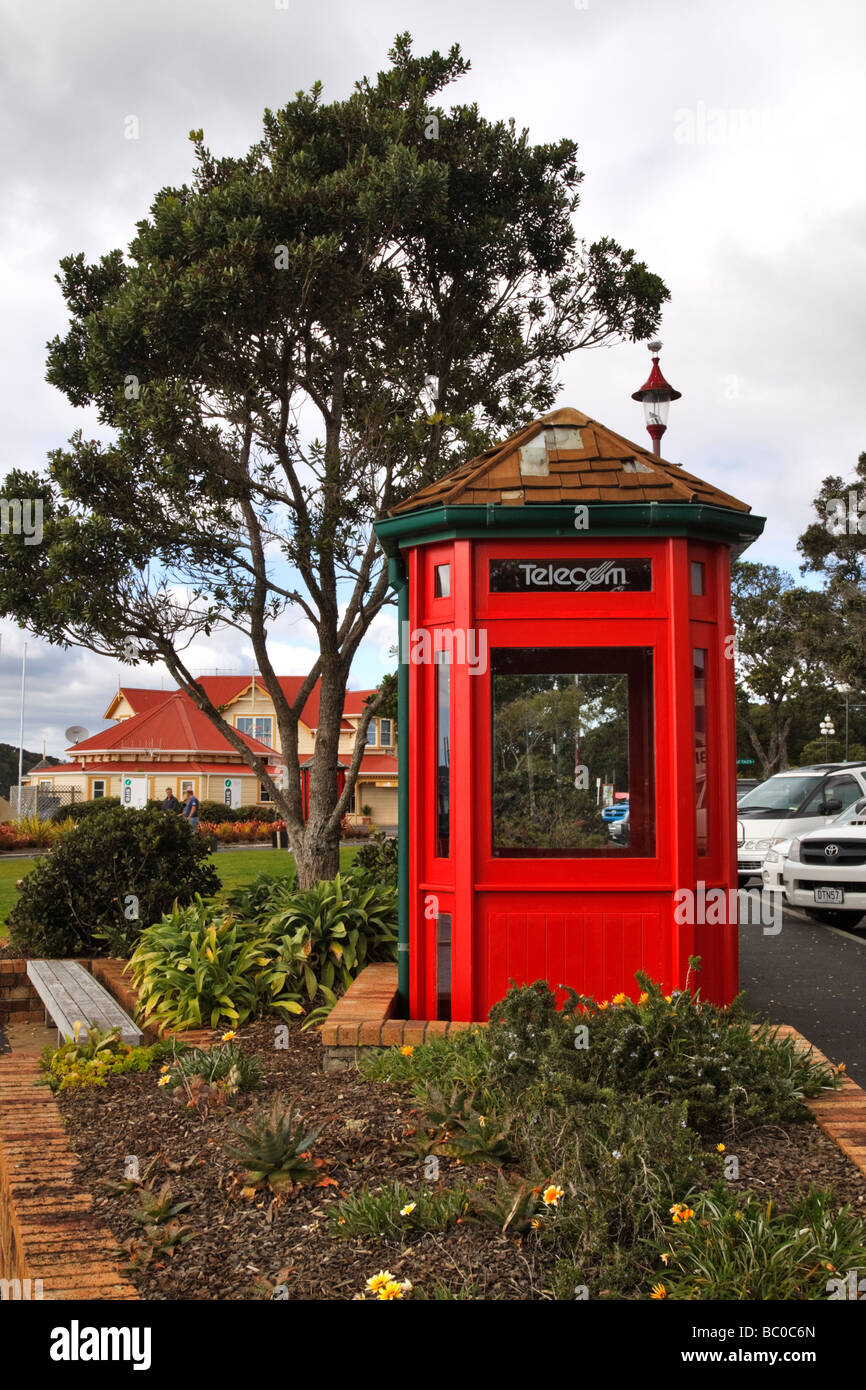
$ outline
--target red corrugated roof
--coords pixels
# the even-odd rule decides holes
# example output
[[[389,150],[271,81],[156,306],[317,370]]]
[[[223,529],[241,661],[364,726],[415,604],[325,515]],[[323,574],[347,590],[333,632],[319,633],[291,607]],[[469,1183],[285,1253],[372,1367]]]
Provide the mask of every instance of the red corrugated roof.
[[[174,752],[215,753],[219,755],[236,751],[218,731],[205,714],[196,707],[191,699],[181,692],[162,693],[162,699],[151,708],[122,721],[113,727],[73,746],[75,752],[153,749],[157,753]],[[273,749],[246,734],[236,731],[243,742],[256,753],[272,759],[276,756]]]
[[[365,754],[361,761],[359,774],[368,775],[379,775],[386,778],[396,777],[398,770],[398,758],[385,754]]]
[[[198,678],[198,682],[214,705],[219,708],[231,704],[252,687],[252,677],[243,675],[231,676],[206,676]],[[170,694],[180,693],[176,691],[167,692],[135,687],[121,687],[118,693],[124,696],[137,715],[159,705]],[[302,722],[312,731],[318,727],[321,685],[317,682],[306,702],[301,715]],[[347,691],[343,713],[355,717],[359,715],[365,701],[374,690]],[[290,703],[294,703],[305,677],[301,676],[278,677],[280,686]],[[256,681],[256,689],[269,704],[270,696],[260,676]],[[341,732],[351,732],[353,727],[344,717],[341,726]],[[109,711],[117,699],[116,695],[109,706]],[[105,718],[113,717],[106,712]]]

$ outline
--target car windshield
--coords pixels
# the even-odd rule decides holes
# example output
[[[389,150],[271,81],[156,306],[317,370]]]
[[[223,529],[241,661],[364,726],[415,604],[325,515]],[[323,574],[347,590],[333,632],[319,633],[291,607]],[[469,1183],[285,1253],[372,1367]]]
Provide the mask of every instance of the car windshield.
[[[823,779],[823,774],[807,775],[798,775],[778,774],[746,794],[738,803],[738,812],[749,810],[757,812],[776,812],[781,816],[796,812],[805,800],[819,785]]]

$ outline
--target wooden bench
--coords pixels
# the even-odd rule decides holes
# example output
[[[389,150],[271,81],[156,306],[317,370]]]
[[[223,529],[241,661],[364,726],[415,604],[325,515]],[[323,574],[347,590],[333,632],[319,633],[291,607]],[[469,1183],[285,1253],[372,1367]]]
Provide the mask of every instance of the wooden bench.
[[[144,1034],[109,993],[75,960],[30,960],[27,964],[27,976],[44,1006],[46,1013],[57,1026],[59,1041],[74,1037],[74,1023],[81,1022],[85,1027],[95,1023],[102,1031],[119,1028],[122,1040],[133,1046],[143,1044]]]

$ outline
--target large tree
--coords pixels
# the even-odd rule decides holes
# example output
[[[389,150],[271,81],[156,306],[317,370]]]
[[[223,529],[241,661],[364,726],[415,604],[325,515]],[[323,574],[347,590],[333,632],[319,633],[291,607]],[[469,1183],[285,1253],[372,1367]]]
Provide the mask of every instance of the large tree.
[[[732,569],[732,605],[736,639],[737,717],[758,760],[763,778],[788,767],[788,741],[795,718],[802,718],[805,711],[811,711],[816,731],[820,717],[816,712],[827,701],[827,690],[832,687],[832,658],[835,648],[836,622],[826,593],[796,585],[792,577],[774,566],[739,560]]]
[[[866,663],[863,658],[866,647],[866,453],[861,453],[853,475],[847,482],[838,474],[825,478],[813,503],[817,517],[806,529],[798,541],[798,548],[804,556],[803,570],[820,574],[825,582],[827,596],[836,619],[833,661],[837,676],[859,692],[866,686]]]
[[[442,109],[433,99],[469,67],[457,48],[416,58],[402,34],[375,82],[361,79],[347,99],[324,105],[319,82],[278,112],[265,111],[263,139],[241,157],[218,157],[191,131],[197,162],[191,184],[160,190],[129,247],[88,264],[80,253],[62,260],[60,281],[72,321],[49,346],[48,378],[77,406],[96,406],[105,433],[102,439],[73,438],[50,456],[47,474],[16,473],[6,479],[6,496],[40,496],[44,503],[44,541],[38,546],[4,535],[0,609],[40,636],[140,663],[161,662],[255,771],[285,816],[302,884],[336,871],[341,819],[349,803],[374,701],[361,722],[343,794],[337,795],[338,738],[347,679],[360,642],[388,598],[387,572],[371,527],[392,503],[554,404],[558,364],[574,349],[652,334],[668,292],[660,279],[611,239],[582,244],[573,228],[581,180],[572,139],[536,146],[511,122],[487,122],[472,104]],[[297,766],[298,717],[317,679],[321,697],[306,826],[295,774],[280,789],[207,697],[184,657],[191,640],[226,629],[248,641],[271,697],[286,765]],[[293,704],[282,694],[268,649],[275,622],[288,609],[307,615],[320,651]]]

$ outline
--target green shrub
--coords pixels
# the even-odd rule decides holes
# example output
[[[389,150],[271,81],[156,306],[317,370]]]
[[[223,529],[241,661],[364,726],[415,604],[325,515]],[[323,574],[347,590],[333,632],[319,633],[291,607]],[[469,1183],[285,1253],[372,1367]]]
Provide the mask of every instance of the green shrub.
[[[144,1014],[162,1029],[198,1028],[207,1023],[214,1029],[223,1017],[235,1025],[265,1012],[302,1013],[297,994],[287,988],[302,968],[304,956],[303,942],[290,939],[266,939],[255,927],[209,906],[199,899],[189,907],[179,908],[142,933],[129,965]]]
[[[208,856],[208,850],[179,816],[167,816],[158,811],[110,807],[84,816],[23,879],[20,896],[8,916],[11,945],[26,954],[49,957],[128,955],[144,927],[160,919],[176,902],[189,903],[196,894],[213,894],[221,884]]]
[[[51,1089],[55,1092],[106,1086],[109,1076],[133,1072],[143,1073],[166,1052],[163,1044],[134,1047],[122,1041],[119,1029],[103,1031],[94,1025],[87,1027],[82,1023],[76,1023],[73,1036],[56,1049],[46,1048],[42,1053],[39,1064]]]
[[[397,900],[395,890],[343,880],[339,874],[331,881],[323,881],[306,890],[297,890],[263,925],[270,938],[302,932],[304,940],[309,943],[309,954],[303,968],[303,984],[311,1002],[320,990],[327,997],[337,982],[347,988],[354,977],[367,963],[378,960],[396,960]]]
[[[558,1012],[552,990],[543,982],[510,991],[490,1014],[491,1083],[511,1099],[551,1088],[574,1104],[604,1091],[664,1102],[685,1099],[688,1124],[704,1132],[745,1120],[763,1123],[810,1118],[800,1100],[836,1083],[833,1069],[799,1052],[791,1039],[777,1037],[769,1024],[755,1030],[740,1001],[722,1009],[682,990],[667,997],[641,972],[642,1002],[636,1003],[622,995],[601,1004],[570,991],[572,1006]]]
[[[650,1297],[684,1300],[817,1300],[848,1297],[848,1278],[853,1270],[855,1286],[866,1272],[866,1218],[841,1205],[831,1192],[811,1188],[785,1213],[752,1194],[739,1194],[722,1181],[709,1191],[680,1204],[679,1220],[675,1223],[670,1213],[668,1230],[658,1249],[667,1259],[659,1268]]]
[[[222,899],[235,915],[262,925],[279,911],[284,910],[289,906],[296,890],[296,870],[280,876],[262,872],[248,883],[229,890],[222,895]]]
[[[55,809],[51,816],[51,820],[55,822],[61,822],[68,818],[77,822],[99,812],[109,809],[119,808],[121,804],[119,797],[106,797],[104,798],[76,801],[68,805],[62,805]]]
[[[398,851],[398,841],[396,837],[388,837],[382,832],[378,831],[373,833],[368,842],[361,846],[357,852],[350,871],[353,880],[363,880],[369,884],[376,884],[397,889]]]
[[[433,1038],[427,1043],[410,1047],[405,1053],[398,1047],[387,1049],[364,1049],[359,1057],[358,1066],[361,1075],[368,1080],[386,1082],[397,1089],[409,1091],[419,1103],[425,1101],[428,1082],[442,1091],[451,1091],[456,1086],[475,1089],[482,1085],[489,1072],[490,1055],[488,1029],[479,1027],[462,1031],[448,1038]]]

